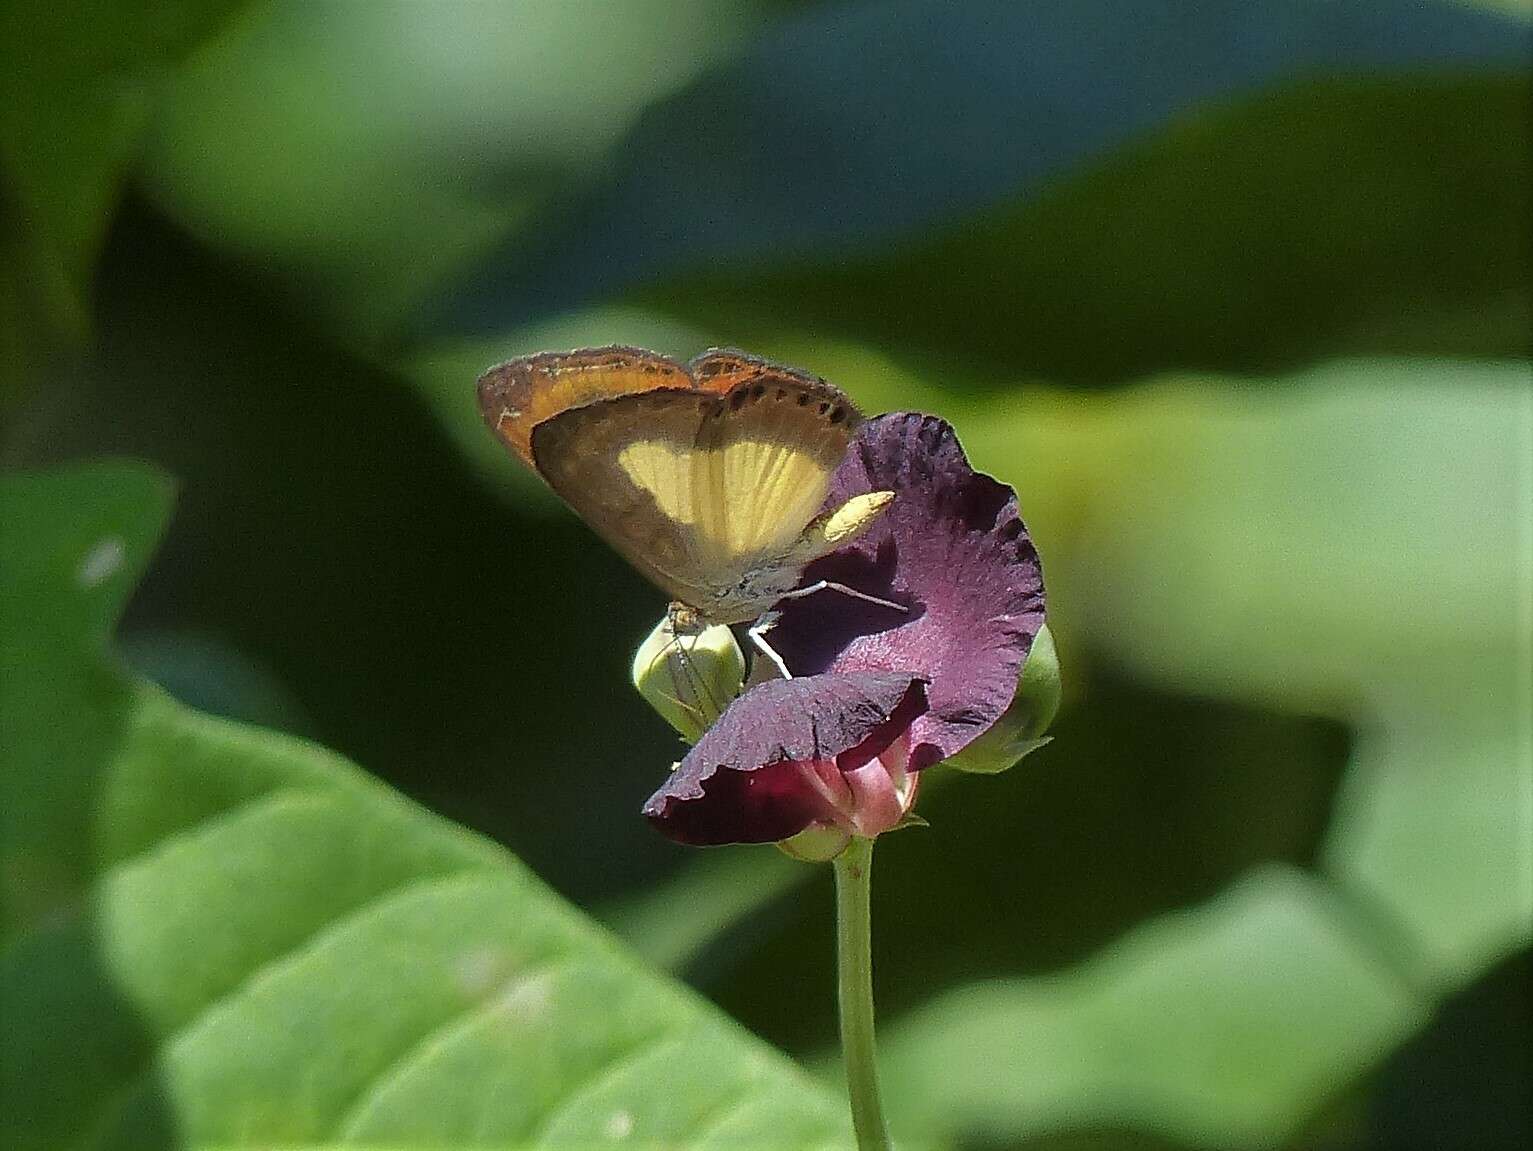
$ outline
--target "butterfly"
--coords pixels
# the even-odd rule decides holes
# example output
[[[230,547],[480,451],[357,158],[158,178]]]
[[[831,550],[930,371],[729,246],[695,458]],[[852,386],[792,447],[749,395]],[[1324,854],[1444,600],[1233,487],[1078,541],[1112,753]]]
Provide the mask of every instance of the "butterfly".
[[[749,635],[787,673],[762,636],[761,620],[782,598],[830,589],[905,611],[903,607],[828,581],[798,589],[804,567],[865,532],[894,497],[892,492],[866,493],[822,514],[820,508],[861,417],[847,396],[823,380],[736,350],[712,348],[685,364],[642,349],[615,346],[515,358],[488,370],[477,381],[478,404],[488,425],[517,458],[539,475],[591,528],[673,600],[671,618],[677,630],[759,621]]]

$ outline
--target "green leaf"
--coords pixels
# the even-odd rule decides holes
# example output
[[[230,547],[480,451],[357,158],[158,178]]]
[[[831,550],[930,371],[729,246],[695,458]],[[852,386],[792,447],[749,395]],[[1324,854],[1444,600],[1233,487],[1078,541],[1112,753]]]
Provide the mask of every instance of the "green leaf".
[[[1383,359],[1338,362],[1271,380],[1260,396],[1233,380],[1171,376],[1100,401],[1033,389],[1026,404],[952,405],[954,421],[977,464],[1014,483],[1050,577],[1051,626],[1106,652],[1145,677],[1175,687],[1344,715],[1404,693],[1452,691],[1453,675],[1442,659],[1515,645],[1521,633],[1515,594],[1533,575],[1523,544],[1528,486],[1519,476],[1530,431],[1528,364]]]
[[[1210,1148],[1272,1147],[1294,1134],[1312,1113],[1425,1022],[1430,1011],[1333,912],[1328,894],[1302,873],[1275,867],[1255,872],[1205,907],[1147,923],[1101,955],[1061,976],[985,982],[946,992],[885,1030],[882,1048],[886,1096],[893,1115],[935,1136],[977,1135],[1001,1144],[1080,1126],[1127,1125]]]
[[[420,295],[497,239],[520,238],[603,176],[610,155],[648,104],[685,86],[696,74],[734,53],[772,14],[760,0],[638,0],[620,5],[573,6],[551,0],[508,5],[412,4],[317,5],[287,2],[264,5],[238,31],[201,56],[179,81],[153,128],[142,171],[146,191],[163,211],[206,242],[247,257],[340,320],[348,335],[392,340],[401,317]]]
[[[0,527],[4,532],[5,563],[0,568],[0,731],[4,733],[0,815],[0,876],[4,932],[58,913],[76,901],[96,866],[93,807],[100,766],[121,742],[132,689],[116,671],[103,663],[101,654],[115,618],[149,561],[171,503],[171,483],[162,473],[143,467],[96,465],[53,475],[7,477],[0,485]]]
[[[686,992],[649,973],[621,945],[566,906],[505,851],[421,810],[319,746],[195,713],[108,665],[100,648],[162,529],[170,498],[164,476],[139,465],[105,464],[7,480],[0,489],[8,561],[0,577],[3,624],[4,899],[10,939],[0,957],[0,1006],[8,1030],[0,1061],[0,1141],[17,1148],[203,1145],[579,1146],[626,1141],[684,1146],[759,1141],[819,1145],[845,1139],[844,1107],[777,1054]]]
[[[1528,356],[1530,295],[1522,255],[1530,245],[1529,82],[1522,74],[1327,80],[1210,104],[1056,179],[1043,190],[875,250],[714,261],[636,289],[625,298],[689,324],[738,335],[800,331],[876,345],[949,385],[1009,385],[1026,378],[1099,384],[1184,366],[1256,372],[1327,356],[1385,353]]]
[[[1327,853],[1328,867],[1396,915],[1443,987],[1460,986],[1493,961],[1533,939],[1533,804],[1529,804],[1528,635],[1525,589],[1533,584],[1533,476],[1533,395],[1527,363],[1374,360],[1336,363],[1272,381],[1263,399],[1201,379],[1169,379],[1099,402],[1053,401],[1039,392],[1023,418],[957,421],[976,460],[1015,480],[1049,575],[1055,630],[1167,687],[1336,716],[1361,732]]]
[[[1526,18],[1533,17],[1533,0],[1459,0],[1459,2],[1473,6],[1501,12]]]
[[[1445,991],[1458,989],[1493,964],[1533,942],[1533,719],[1528,705],[1533,696],[1533,619],[1523,618],[1521,636],[1457,650],[1445,636],[1426,657],[1437,682],[1385,696],[1362,731],[1322,856],[1329,872],[1366,897],[1409,938],[1427,977]],[[1521,511],[1524,540],[1533,522],[1533,486],[1528,486]],[[1533,460],[1533,414],[1526,427],[1527,460]],[[1507,584],[1507,606],[1512,610],[1518,593]],[[1527,571],[1521,587],[1533,587],[1533,571]]]
[[[738,923],[762,914],[763,909],[797,891],[821,870],[791,858],[769,845],[728,846],[717,851],[692,853],[675,874],[633,896],[626,897],[599,910],[598,917],[652,964],[670,970],[683,970]]]
[[[78,298],[110,218],[122,182],[169,69],[225,25],[244,0],[194,0],[190,3],[121,5],[99,1],[60,6],[43,0],[14,0],[0,10],[0,181],[7,185],[43,254],[40,263],[65,282]]]
[[[616,297],[668,309],[680,320],[728,333],[773,326],[878,343],[918,365],[939,365],[947,380],[1007,384],[1024,375],[1098,383],[1182,365],[1244,370],[1330,354],[1370,352],[1521,353],[1528,349],[1525,263],[1529,205],[1526,24],[1459,6],[1386,0],[1260,5],[1204,0],[1178,21],[1154,0],[1057,6],[905,0],[866,10],[812,5],[748,47],[733,68],[716,70],[652,109],[618,157],[611,179],[568,218],[546,220],[534,253],[516,236],[465,277],[436,321],[448,329],[483,331]]]

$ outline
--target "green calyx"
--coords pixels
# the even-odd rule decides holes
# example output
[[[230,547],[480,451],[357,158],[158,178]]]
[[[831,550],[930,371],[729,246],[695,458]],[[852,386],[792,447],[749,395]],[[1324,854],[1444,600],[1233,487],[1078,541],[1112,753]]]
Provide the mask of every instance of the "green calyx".
[[[1034,641],[1024,666],[1011,705],[994,725],[957,754],[943,761],[943,766],[978,774],[995,774],[1010,768],[1031,752],[1049,742],[1046,732],[1059,710],[1062,690],[1058,658],[1050,630],[1045,624]]]

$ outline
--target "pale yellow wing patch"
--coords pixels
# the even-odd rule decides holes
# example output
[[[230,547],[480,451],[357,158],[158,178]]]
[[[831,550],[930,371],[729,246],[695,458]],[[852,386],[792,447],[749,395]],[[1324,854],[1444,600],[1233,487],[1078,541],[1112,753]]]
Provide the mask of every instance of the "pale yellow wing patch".
[[[858,417],[847,401],[827,385],[786,378],[743,384],[730,392],[721,405],[722,415],[704,420],[697,446],[704,453],[694,470],[693,506],[698,510],[699,531],[709,546],[729,556],[744,557],[748,565],[787,553],[822,506],[834,472],[844,455]]]
[[[617,454],[617,466],[633,485],[651,496],[660,512],[679,524],[698,527],[699,515],[694,498],[693,473],[698,464],[698,454],[692,446],[661,440],[639,440],[623,446]]]
[[[693,393],[657,390],[648,393],[585,405],[549,419],[535,428],[530,441],[536,466],[547,482],[592,528],[670,596],[687,604],[702,605],[712,592],[714,575],[699,555],[692,497],[693,454],[698,430],[715,399]]]
[[[781,443],[753,440],[732,442],[709,450],[658,440],[642,440],[624,446],[617,455],[618,466],[630,483],[652,497],[661,514],[694,530],[697,553],[728,568],[743,567],[744,558],[786,553],[819,509],[831,475],[811,453]]]
[[[696,440],[690,444],[673,437],[636,439],[621,446],[615,462],[629,483],[650,496],[659,512],[692,530],[691,546],[699,568],[735,577],[763,559],[786,555],[819,511],[848,440],[846,408],[838,421],[830,422],[830,403],[815,395],[800,405],[805,389],[795,381],[792,386],[744,390],[741,400],[722,399],[716,414],[702,420]]]
[[[720,445],[701,458],[694,476],[696,502],[704,512],[700,525],[709,545],[729,555],[751,557],[779,555],[787,550],[819,510],[828,489],[833,469],[827,468],[825,460],[803,445],[747,438]]]

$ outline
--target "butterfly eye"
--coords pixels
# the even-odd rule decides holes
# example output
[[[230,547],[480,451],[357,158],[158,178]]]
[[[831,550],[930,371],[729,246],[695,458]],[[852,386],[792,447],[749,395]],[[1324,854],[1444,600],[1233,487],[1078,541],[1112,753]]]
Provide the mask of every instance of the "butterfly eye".
[[[843,407],[837,406],[833,410],[830,415],[830,423],[837,424],[843,421],[846,417],[846,411]]]

